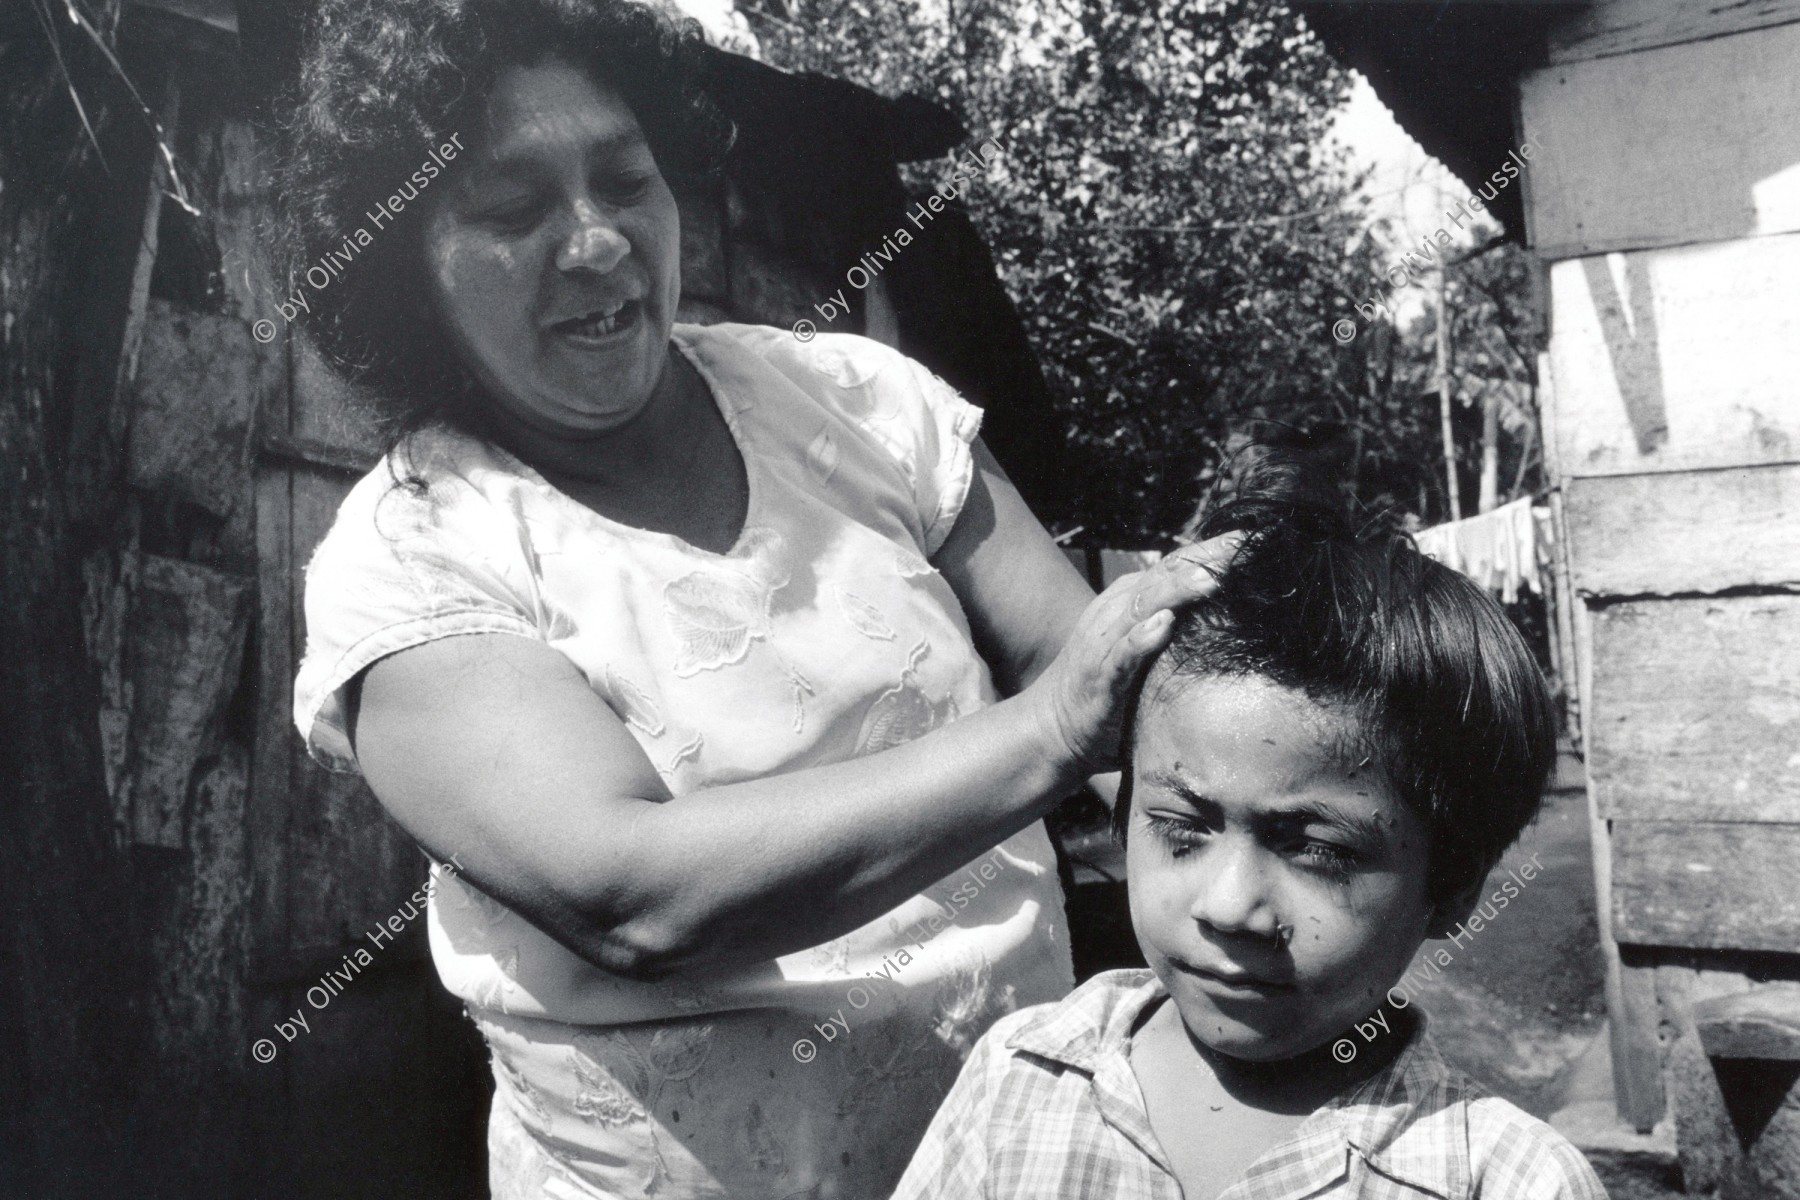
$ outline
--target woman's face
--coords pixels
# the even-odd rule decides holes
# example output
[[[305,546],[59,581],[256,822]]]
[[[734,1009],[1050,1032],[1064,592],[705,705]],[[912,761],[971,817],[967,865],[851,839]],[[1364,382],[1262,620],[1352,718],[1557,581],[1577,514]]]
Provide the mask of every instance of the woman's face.
[[[669,335],[679,297],[679,221],[676,206],[635,117],[619,95],[565,60],[550,58],[532,66],[508,68],[496,80],[473,140],[470,166],[426,215],[424,248],[432,298],[460,351],[500,410],[489,415],[529,437],[580,438],[606,434],[629,421],[647,405],[664,371]]]

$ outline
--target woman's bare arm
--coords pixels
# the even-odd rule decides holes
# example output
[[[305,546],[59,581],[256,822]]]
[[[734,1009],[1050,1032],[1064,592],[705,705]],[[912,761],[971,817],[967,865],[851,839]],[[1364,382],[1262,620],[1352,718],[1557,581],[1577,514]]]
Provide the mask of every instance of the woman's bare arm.
[[[750,963],[817,944],[872,920],[1030,822],[1075,785],[1081,772],[1035,704],[1015,701],[982,710],[920,740],[872,757],[700,791],[674,799],[634,739],[568,659],[541,643],[512,635],[484,634],[442,639],[381,659],[367,672],[356,730],[356,749],[369,784],[395,818],[436,857],[456,856],[470,879],[593,963],[628,977],[655,979],[687,968]]]
[[[1003,696],[1016,694],[1041,674],[1060,651],[1081,614],[1095,594],[1038,521],[984,444],[975,442],[976,475],[961,514],[933,561],[961,600],[978,648]]]

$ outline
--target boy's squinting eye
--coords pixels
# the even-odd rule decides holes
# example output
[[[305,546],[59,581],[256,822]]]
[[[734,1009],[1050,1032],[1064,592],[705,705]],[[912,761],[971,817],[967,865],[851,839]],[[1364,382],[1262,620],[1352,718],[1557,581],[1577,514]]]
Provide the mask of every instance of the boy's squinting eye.
[[[1331,879],[1340,881],[1347,878],[1359,861],[1359,857],[1355,852],[1334,843],[1313,840],[1309,840],[1300,846],[1295,855],[1308,866]]]
[[[1157,839],[1170,849],[1174,857],[1180,857],[1189,851],[1203,845],[1206,840],[1205,831],[1191,822],[1157,813],[1146,813],[1144,818],[1147,828]]]

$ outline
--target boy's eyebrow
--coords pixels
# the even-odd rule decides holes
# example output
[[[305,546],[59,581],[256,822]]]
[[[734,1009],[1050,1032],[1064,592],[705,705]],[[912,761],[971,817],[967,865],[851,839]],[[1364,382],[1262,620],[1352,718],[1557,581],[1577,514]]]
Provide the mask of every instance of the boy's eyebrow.
[[[1344,827],[1358,837],[1378,845],[1387,843],[1388,837],[1387,826],[1377,817],[1311,801],[1302,801],[1292,806],[1260,814],[1259,821],[1267,823],[1301,821],[1312,821]]]
[[[1145,777],[1145,782],[1172,792],[1180,798],[1197,807],[1203,804],[1211,803],[1207,797],[1195,790],[1188,781],[1169,771],[1159,769],[1148,772]]]

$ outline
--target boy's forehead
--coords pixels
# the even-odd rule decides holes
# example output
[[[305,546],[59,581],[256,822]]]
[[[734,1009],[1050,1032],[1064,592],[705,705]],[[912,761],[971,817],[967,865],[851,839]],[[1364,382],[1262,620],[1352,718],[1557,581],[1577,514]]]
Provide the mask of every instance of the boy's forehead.
[[[1207,674],[1150,679],[1140,707],[1135,752],[1136,766],[1144,778],[1196,788],[1255,781],[1259,795],[1272,788],[1277,792],[1338,793],[1359,808],[1397,804],[1358,717],[1344,706],[1315,699],[1260,676]]]
[[[1214,672],[1173,672],[1159,662],[1147,679],[1137,712],[1141,730],[1144,722],[1162,718],[1175,732],[1221,734],[1227,739],[1255,733],[1259,741],[1301,742],[1346,760],[1345,766],[1355,766],[1370,757],[1364,719],[1347,704],[1314,696],[1259,674]]]

